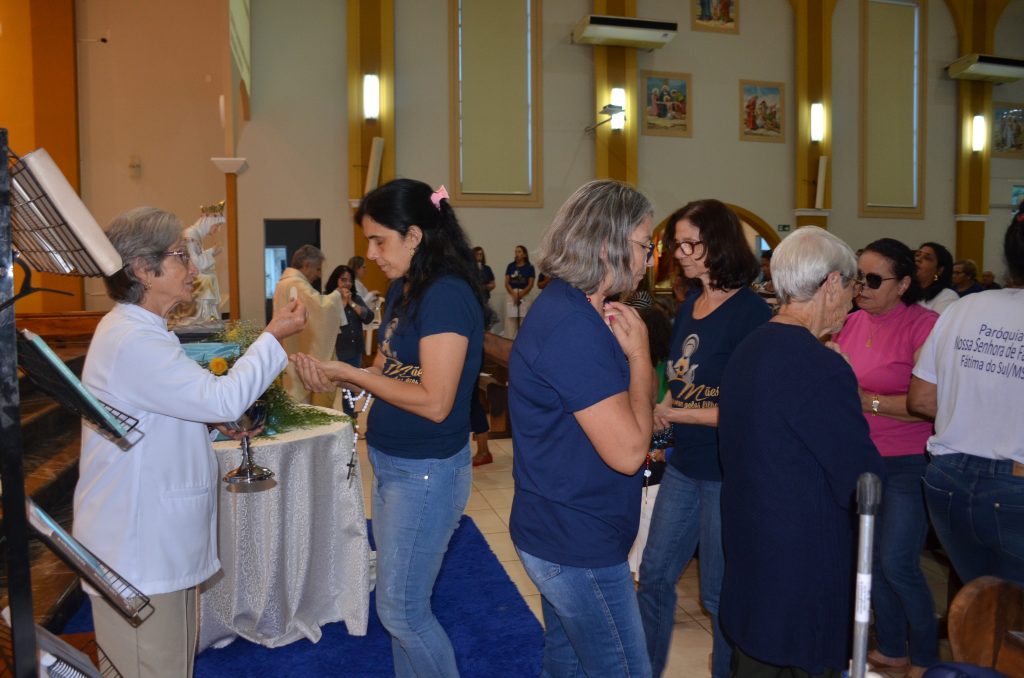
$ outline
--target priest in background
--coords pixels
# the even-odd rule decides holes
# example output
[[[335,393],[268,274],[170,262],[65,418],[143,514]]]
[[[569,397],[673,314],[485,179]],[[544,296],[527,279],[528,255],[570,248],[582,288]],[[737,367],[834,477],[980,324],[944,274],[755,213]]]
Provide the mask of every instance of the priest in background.
[[[334,360],[334,345],[344,308],[342,298],[337,290],[325,295],[321,294],[311,283],[321,278],[325,257],[319,248],[307,244],[299,248],[292,257],[290,266],[284,270],[275,289],[273,307],[275,312],[286,306],[294,294],[308,310],[308,320],[303,331],[281,342],[288,354],[301,353],[313,356],[322,361]],[[298,402],[331,407],[335,397],[335,393],[323,393],[311,394],[294,372],[293,364],[289,363],[284,374],[284,387],[288,394]]]

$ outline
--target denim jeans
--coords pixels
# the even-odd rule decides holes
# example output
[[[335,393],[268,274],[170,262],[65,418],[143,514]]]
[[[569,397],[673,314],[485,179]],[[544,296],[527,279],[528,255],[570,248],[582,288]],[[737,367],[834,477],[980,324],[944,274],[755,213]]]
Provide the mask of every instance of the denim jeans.
[[[967,582],[984,575],[991,575],[1024,585],[1024,477],[1013,476],[1013,462],[1008,460],[998,461],[966,454],[948,454],[933,456],[925,474],[924,487],[929,513],[937,535],[961,580]]]
[[[627,563],[601,568],[583,568],[566,566],[544,560],[517,549],[525,570],[542,595],[542,607],[545,625],[545,644],[541,678],[612,677],[649,678],[651,674],[632,577]]]
[[[727,678],[730,672],[731,648],[722,633],[719,621],[719,606],[724,567],[721,531],[721,482],[691,479],[669,463],[663,477],[654,509],[647,543],[640,568],[638,598],[653,675],[660,676],[665,667],[673,628],[677,596],[676,585],[685,567],[693,556],[699,540],[700,548],[699,570],[701,601],[713,622],[712,678]]]
[[[468,500],[471,487],[471,456],[468,444],[455,455],[445,459],[409,459],[393,456],[369,446],[369,457],[375,476],[372,492],[372,527],[377,553],[376,607],[379,618],[391,636],[395,673],[400,678],[416,676],[447,677],[458,676],[454,652],[449,639],[431,610],[430,603],[434,585],[451,537]]]
[[[880,653],[893,657],[903,657],[909,655],[912,665],[930,666],[938,662],[937,631],[932,594],[920,566],[920,556],[928,529],[927,515],[921,481],[927,465],[927,458],[922,454],[896,457],[883,457],[886,475],[879,515],[876,521],[872,590],[872,604],[875,615],[875,629]]]

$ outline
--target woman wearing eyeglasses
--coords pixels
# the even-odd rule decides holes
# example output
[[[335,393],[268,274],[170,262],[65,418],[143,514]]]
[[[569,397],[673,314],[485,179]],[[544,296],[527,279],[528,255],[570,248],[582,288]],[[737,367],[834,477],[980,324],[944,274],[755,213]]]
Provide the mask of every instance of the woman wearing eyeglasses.
[[[634,309],[609,299],[633,290],[649,266],[653,211],[648,200],[633,188],[615,181],[599,180],[581,186],[560,209],[541,243],[539,265],[552,279],[538,298],[513,345],[509,363],[509,408],[513,421],[515,492],[510,520],[510,535],[527,573],[541,593],[545,630],[543,676],[651,676],[636,596],[627,557],[638,530],[643,466],[650,445],[653,378],[646,327]]]
[[[868,423],[872,440],[884,460],[886,474],[881,507],[876,523],[876,541],[872,591],[877,647],[869,656],[869,661],[878,668],[909,668],[909,675],[920,676],[930,664],[938,663],[937,633],[932,596],[918,561],[928,528],[926,509],[921,480],[926,469],[925,445],[932,432],[932,422],[908,413],[907,394],[916,358],[939,316],[917,303],[922,297],[914,251],[901,242],[887,237],[868,244],[858,259],[858,310],[852,314],[834,339],[850,363],[857,378],[862,411]]]
[[[772,317],[769,307],[749,286],[759,273],[759,264],[745,237],[738,217],[720,201],[710,199],[690,202],[667,219],[666,240],[687,278],[701,281],[700,293],[688,295],[677,311],[670,348],[668,379],[671,393],[654,409],[655,428],[674,427],[675,449],[662,480],[639,575],[638,597],[654,676],[664,671],[674,623],[677,580],[700,544],[700,585],[702,604],[711,615],[714,627],[712,677],[723,678],[729,675],[731,652],[718,624],[719,598],[724,567],[721,533],[720,496],[722,481],[718,450],[718,403],[721,375],[734,347],[749,333]]]
[[[129,211],[115,218],[105,233],[125,263],[123,270],[105,279],[108,294],[117,304],[98,324],[83,367],[82,382],[100,400],[137,419],[144,438],[125,451],[89,426],[83,426],[78,481],[74,495],[74,535],[108,565],[149,597],[155,611],[145,623],[136,628],[89,588],[97,641],[124,676],[191,676],[196,642],[196,587],[220,570],[216,541],[219,470],[205,422],[235,421],[266,389],[288,364],[281,340],[302,330],[306,321],[305,309],[297,299],[275,313],[268,327],[225,376],[217,377],[186,356],[174,334],[167,331],[166,318],[174,306],[190,300],[196,269],[189,259],[179,219],[168,212],[146,207]]]

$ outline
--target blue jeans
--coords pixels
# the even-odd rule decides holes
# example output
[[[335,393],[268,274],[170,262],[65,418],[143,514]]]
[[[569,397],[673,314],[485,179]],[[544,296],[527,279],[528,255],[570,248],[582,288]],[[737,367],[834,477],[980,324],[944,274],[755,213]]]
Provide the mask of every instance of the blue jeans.
[[[458,677],[454,652],[449,639],[430,608],[431,594],[448,545],[469,497],[471,486],[471,456],[468,444],[451,458],[418,460],[395,457],[369,446],[369,457],[375,476],[372,492],[372,528],[377,551],[376,605],[379,618],[391,636],[395,673],[400,678],[416,676]]]
[[[1024,585],[1024,477],[1013,476],[1013,461],[997,461],[966,454],[934,455],[925,473],[924,488],[929,512],[935,531],[961,580],[966,583],[982,575],[991,575]]]
[[[920,556],[927,533],[928,525],[921,479],[927,466],[927,458],[923,454],[897,457],[883,457],[886,474],[880,510],[876,523],[872,594],[878,650],[889,657],[907,657],[909,639],[909,655],[912,665],[930,666],[938,662],[937,631],[932,594],[920,566]]]
[[[525,570],[542,595],[542,606],[545,625],[545,645],[541,678],[611,677],[648,678],[651,674],[632,577],[627,562],[605,568],[585,568],[566,566],[544,560],[517,549]]]
[[[653,511],[648,539],[640,568],[638,598],[653,674],[659,677],[665,668],[673,628],[677,596],[676,585],[685,567],[692,558],[699,541],[700,549],[699,571],[701,600],[713,622],[712,678],[726,678],[730,675],[731,647],[723,635],[719,622],[719,606],[724,567],[724,559],[721,534],[721,482],[691,479],[669,463],[666,468]]]

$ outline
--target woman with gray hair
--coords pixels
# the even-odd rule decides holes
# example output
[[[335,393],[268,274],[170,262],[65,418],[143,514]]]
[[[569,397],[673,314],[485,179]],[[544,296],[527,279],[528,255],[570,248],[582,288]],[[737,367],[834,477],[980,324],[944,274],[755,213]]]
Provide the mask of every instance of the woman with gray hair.
[[[124,269],[105,280],[109,296],[118,304],[99,322],[85,361],[81,381],[103,402],[139,420],[143,438],[126,452],[91,427],[83,425],[79,477],[74,496],[74,535],[88,548],[150,598],[154,612],[145,623],[136,628],[90,589],[96,639],[123,676],[191,676],[195,649],[197,587],[220,569],[216,545],[216,513],[219,472],[206,423],[235,421],[269,386],[288,362],[280,341],[305,327],[305,310],[297,300],[274,315],[266,330],[224,376],[217,377],[188,357],[166,325],[167,314],[180,303],[190,301],[196,269],[189,259],[180,221],[172,214],[146,206],[120,214],[109,226],[106,234],[124,262]]]
[[[791,234],[775,251],[771,263],[772,277],[781,305],[779,314],[750,334],[734,351],[721,379],[719,446],[723,477],[721,505],[725,566],[721,603],[721,625],[733,643],[732,676],[811,675],[837,676],[849,664],[852,630],[855,547],[855,490],[859,475],[867,471],[883,475],[883,466],[862,414],[855,375],[843,357],[818,339],[841,328],[858,287],[856,258],[848,246],[832,234],[815,227],[804,227]]]
[[[638,528],[642,478],[638,471],[646,459],[652,430],[652,376],[646,327],[634,309],[611,300],[634,289],[652,261],[652,209],[648,200],[634,189],[613,180],[592,181],[578,189],[561,208],[541,243],[539,266],[553,278],[535,302],[514,343],[509,362],[509,409],[513,420],[515,490],[509,531],[528,575],[540,591],[545,625],[544,675],[651,676],[641,620],[627,558]]]

